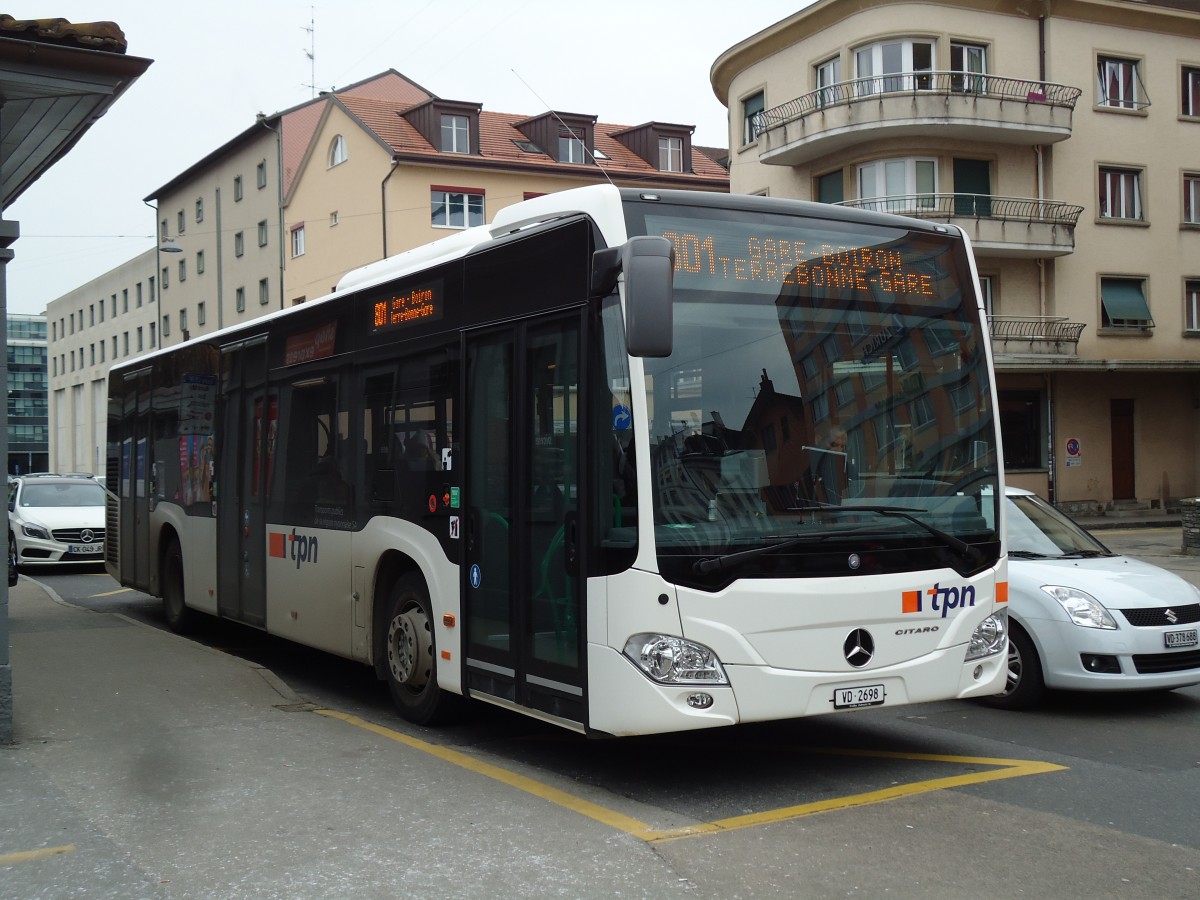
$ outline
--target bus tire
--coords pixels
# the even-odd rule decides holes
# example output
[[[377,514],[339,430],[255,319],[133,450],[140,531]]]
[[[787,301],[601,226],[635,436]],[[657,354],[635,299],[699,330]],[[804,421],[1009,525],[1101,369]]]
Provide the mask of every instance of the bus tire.
[[[420,578],[411,574],[402,577],[394,584],[389,596],[385,632],[385,663],[386,679],[392,698],[403,718],[415,724],[424,725],[444,721],[451,716],[457,697],[439,688],[436,675],[436,652],[431,604],[426,587]]]
[[[162,568],[162,598],[164,618],[171,631],[180,634],[188,632],[194,623],[194,614],[185,604],[183,558],[181,548],[177,539],[171,538],[163,557]]]
[[[1027,709],[1037,705],[1045,694],[1045,685],[1039,656],[1032,640],[1021,626],[1013,622],[1011,626],[1009,637],[1007,678],[1004,690],[999,694],[986,698],[986,702],[993,707],[1016,710]]]

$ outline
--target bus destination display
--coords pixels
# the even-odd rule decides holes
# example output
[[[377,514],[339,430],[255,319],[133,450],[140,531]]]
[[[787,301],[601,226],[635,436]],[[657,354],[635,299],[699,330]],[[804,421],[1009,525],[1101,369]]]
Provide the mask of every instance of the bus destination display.
[[[372,305],[373,322],[372,333],[441,320],[444,313],[444,299],[441,279],[388,294],[374,301]]]
[[[870,294],[875,300],[887,295],[915,299],[941,296],[938,279],[946,276],[932,247],[915,247],[898,231],[878,233],[879,243],[839,244],[827,231],[691,221],[676,221],[660,217],[647,216],[648,228],[672,241],[675,251],[676,285],[682,287],[758,292],[776,285]],[[856,238],[868,240],[875,235],[856,233]]]

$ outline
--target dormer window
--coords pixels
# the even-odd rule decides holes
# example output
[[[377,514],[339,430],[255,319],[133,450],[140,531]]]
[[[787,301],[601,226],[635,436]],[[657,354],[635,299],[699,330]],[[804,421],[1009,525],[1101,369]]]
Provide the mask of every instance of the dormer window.
[[[683,139],[679,137],[660,136],[658,140],[658,169],[664,172],[683,173]]]
[[[469,133],[469,120],[467,116],[455,114],[441,114],[441,148],[442,152],[467,154],[471,153]]]
[[[586,163],[585,142],[585,134],[575,129],[565,129],[560,131],[558,145],[559,149],[557,161],[565,163]]]
[[[652,122],[613,133],[614,138],[651,166],[662,172],[674,174],[686,174],[691,172],[691,158],[692,154],[691,135],[694,130],[693,126]]]
[[[543,149],[558,162],[566,164],[589,164],[593,161],[595,117],[577,114],[552,111],[515,123],[515,127],[533,144]]]

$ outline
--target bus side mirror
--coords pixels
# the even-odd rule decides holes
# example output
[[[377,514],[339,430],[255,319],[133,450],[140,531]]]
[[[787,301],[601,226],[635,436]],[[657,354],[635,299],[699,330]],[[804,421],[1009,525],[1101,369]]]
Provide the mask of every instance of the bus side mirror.
[[[672,351],[673,325],[673,287],[674,255],[673,246],[667,238],[652,236],[635,236],[620,247],[597,251],[594,255],[591,284],[593,296],[599,296],[612,290],[619,272],[624,274],[627,342],[629,354],[636,357],[668,357]]]

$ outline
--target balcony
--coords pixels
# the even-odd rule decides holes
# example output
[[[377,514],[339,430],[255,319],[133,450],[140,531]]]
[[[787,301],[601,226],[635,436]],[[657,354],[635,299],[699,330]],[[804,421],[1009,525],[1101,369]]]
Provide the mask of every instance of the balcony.
[[[927,194],[890,196],[847,201],[839,205],[881,211],[957,225],[969,236],[977,256],[992,258],[1050,258],[1068,255],[1074,251],[1074,228],[1084,207],[1052,200],[1002,197],[977,194]]]
[[[988,316],[993,353],[998,362],[1011,361],[1016,357],[1034,355],[1044,357],[1076,358],[1079,338],[1086,324],[1067,321],[1064,317],[1021,316]]]
[[[1080,88],[1050,83],[959,72],[922,71],[861,78],[827,86],[760,113],[758,133],[759,161],[765,164],[795,166],[854,146],[886,138],[952,139],[1034,146],[1059,142],[1070,137],[1074,107],[1082,92]]]

